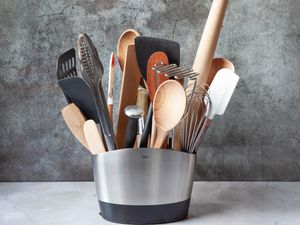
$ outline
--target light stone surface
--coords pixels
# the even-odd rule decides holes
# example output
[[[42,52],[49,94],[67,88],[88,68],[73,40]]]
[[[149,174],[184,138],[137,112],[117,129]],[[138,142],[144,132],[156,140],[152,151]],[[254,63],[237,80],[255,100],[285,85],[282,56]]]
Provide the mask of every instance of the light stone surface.
[[[88,33],[94,41],[105,69],[103,81],[104,90],[107,86],[108,64],[111,51],[115,52],[119,36],[126,28],[135,28],[146,36],[161,37],[177,41],[181,46],[181,64],[191,68],[212,0],[124,0],[120,1],[114,0],[0,0],[0,94],[1,98],[0,115],[0,181],[85,181],[92,180],[91,157],[73,137],[63,122],[60,110],[67,104],[56,80],[56,62],[59,55],[70,48],[76,46],[77,34],[82,31]],[[203,147],[199,153],[196,180],[300,180],[300,87],[300,0],[229,0],[229,4],[225,17],[215,56],[228,58],[235,64],[237,74],[242,77],[223,117],[216,116],[204,140]],[[118,95],[122,77],[118,65],[116,69],[115,110],[118,104]]]
[[[298,225],[300,221],[300,182],[195,182],[193,187],[192,198],[188,218],[173,224],[199,225]],[[115,224],[102,219],[98,214],[98,207],[93,182],[43,182],[28,183],[0,183],[0,225],[14,225],[18,224],[27,225],[82,225]]]

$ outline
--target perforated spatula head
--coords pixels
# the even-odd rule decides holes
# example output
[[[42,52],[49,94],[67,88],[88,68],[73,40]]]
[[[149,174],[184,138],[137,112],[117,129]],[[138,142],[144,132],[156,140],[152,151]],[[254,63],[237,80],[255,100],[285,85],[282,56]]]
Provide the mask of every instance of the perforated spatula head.
[[[76,61],[76,53],[74,48],[71,49],[59,56],[57,64],[57,76],[58,82],[60,85],[60,81],[68,77],[72,77],[76,76],[77,78]],[[70,98],[64,93],[66,99],[68,103],[71,103],[72,102]]]
[[[71,49],[59,56],[57,66],[57,79],[59,80],[69,77],[77,76],[76,63],[76,53],[74,48]]]

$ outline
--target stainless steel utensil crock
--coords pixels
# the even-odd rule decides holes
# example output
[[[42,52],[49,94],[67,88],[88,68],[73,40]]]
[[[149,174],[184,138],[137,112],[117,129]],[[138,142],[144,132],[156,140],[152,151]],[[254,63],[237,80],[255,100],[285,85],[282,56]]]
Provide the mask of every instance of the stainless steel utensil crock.
[[[188,212],[189,205],[193,181],[193,176],[196,159],[196,155],[183,152],[159,149],[123,149],[96,155],[93,156],[93,169],[97,195],[102,216],[104,218],[111,221],[121,223],[136,223],[140,224],[161,223],[176,221],[185,218]]]

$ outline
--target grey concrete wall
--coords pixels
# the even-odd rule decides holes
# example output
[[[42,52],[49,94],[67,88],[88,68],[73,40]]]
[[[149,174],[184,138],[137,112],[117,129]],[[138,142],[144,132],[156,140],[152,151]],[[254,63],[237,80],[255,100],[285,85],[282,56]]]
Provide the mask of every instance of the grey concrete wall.
[[[105,66],[104,87],[107,83],[107,68],[110,52],[115,51],[118,37],[125,28],[135,28],[146,36],[155,36],[176,40],[181,44],[182,58],[182,65],[191,66],[211,4],[209,0],[187,0],[123,1],[45,0],[33,1],[0,0],[0,93],[1,99],[0,116],[0,181],[92,180],[91,165],[91,157],[70,134],[60,115],[61,108],[67,104],[56,82],[55,66],[58,55],[69,48],[76,46],[77,35],[81,30],[91,35],[99,51],[99,55]],[[241,77],[240,81],[224,117],[216,117],[207,135],[202,149],[199,153],[196,179],[203,180],[300,180],[300,134],[299,130],[300,116],[300,83],[299,79],[300,63],[300,1],[296,0],[252,0],[230,0],[218,46],[216,56],[229,58],[236,65],[236,71]],[[121,75],[117,68],[116,82],[119,87]]]

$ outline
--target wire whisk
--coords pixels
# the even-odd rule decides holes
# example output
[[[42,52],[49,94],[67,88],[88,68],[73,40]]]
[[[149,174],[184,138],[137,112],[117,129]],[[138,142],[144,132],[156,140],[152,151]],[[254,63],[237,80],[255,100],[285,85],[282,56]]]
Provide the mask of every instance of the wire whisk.
[[[212,106],[209,96],[208,92],[206,90],[208,85],[196,85],[194,83],[192,88],[187,87],[187,100],[188,104],[186,108],[186,112],[185,115],[178,125],[180,129],[180,139],[182,147],[182,150],[191,153],[196,153],[199,148],[199,140],[202,135],[204,131],[205,125],[208,120],[208,116],[210,115]]]

